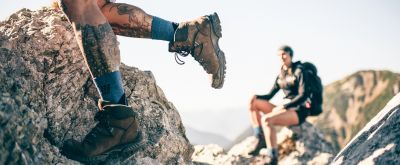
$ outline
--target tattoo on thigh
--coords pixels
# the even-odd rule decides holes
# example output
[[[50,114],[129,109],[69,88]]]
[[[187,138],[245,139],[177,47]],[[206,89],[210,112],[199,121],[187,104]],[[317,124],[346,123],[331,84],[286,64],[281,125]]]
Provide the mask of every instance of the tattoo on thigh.
[[[112,11],[111,10],[116,8],[119,15],[124,15],[128,16],[128,21],[124,23],[113,23],[111,24],[115,33],[119,35],[130,36],[130,37],[149,38],[151,35],[151,16],[147,15],[143,10],[137,7],[131,5],[125,4],[115,4],[110,8],[110,12]]]
[[[97,77],[107,73],[119,70],[120,60],[119,50],[118,46],[118,42],[115,35],[112,30],[111,26],[107,23],[98,25],[78,24],[76,26],[77,31],[80,32],[77,37],[78,41],[82,43],[83,50],[85,59],[90,71],[94,77]]]

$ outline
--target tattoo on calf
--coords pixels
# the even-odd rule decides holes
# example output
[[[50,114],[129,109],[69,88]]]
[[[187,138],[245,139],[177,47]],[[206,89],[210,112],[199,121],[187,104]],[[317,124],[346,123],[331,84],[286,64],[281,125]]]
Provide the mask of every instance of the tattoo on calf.
[[[118,42],[116,37],[112,30],[111,26],[107,23],[106,23],[95,26],[94,25],[82,24],[76,24],[76,28],[78,36],[77,37],[78,41],[82,43],[84,53],[84,57],[89,68],[91,73],[94,77],[98,77],[104,74],[119,70],[120,62],[120,54],[118,46]]]
[[[110,9],[110,11],[116,8],[118,14],[122,16],[123,15],[128,16],[128,21],[123,23],[113,23],[111,24],[114,32],[119,35],[121,35],[131,37],[146,38],[150,38],[151,36],[151,16],[147,15],[143,10],[137,7],[131,5],[125,4],[113,4],[113,5]]]

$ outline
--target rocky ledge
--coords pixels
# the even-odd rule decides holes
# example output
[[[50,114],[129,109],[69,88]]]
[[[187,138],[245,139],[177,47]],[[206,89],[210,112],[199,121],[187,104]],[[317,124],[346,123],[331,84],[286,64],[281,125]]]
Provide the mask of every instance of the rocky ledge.
[[[66,18],[61,13],[51,9],[45,8],[37,11],[23,9],[10,16],[7,20],[0,22],[0,152],[0,164],[78,164],[79,162],[70,160],[60,154],[59,150],[64,140],[71,138],[82,139],[95,124],[93,118],[97,111],[96,102],[99,97],[92,81],[72,32],[72,28]],[[185,130],[179,114],[173,105],[165,97],[162,91],[157,85],[151,72],[141,71],[136,68],[122,65],[121,70],[126,93],[130,104],[139,115],[144,144],[138,151],[124,156],[115,155],[105,162],[111,164],[185,164],[191,161],[192,147],[185,135]]]

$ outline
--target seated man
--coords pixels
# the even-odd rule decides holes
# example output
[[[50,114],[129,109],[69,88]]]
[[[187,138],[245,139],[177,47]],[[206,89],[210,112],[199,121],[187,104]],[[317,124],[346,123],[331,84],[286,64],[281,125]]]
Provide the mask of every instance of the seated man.
[[[177,24],[148,14],[138,7],[131,5],[119,3],[114,3],[107,0],[58,0],[59,5],[71,23],[75,33],[78,44],[83,55],[92,77],[101,97],[99,104],[99,111],[94,118],[100,122],[88,134],[81,142],[72,139],[65,141],[61,151],[69,158],[89,163],[93,160],[98,160],[108,153],[121,150],[128,151],[135,149],[137,141],[140,139],[137,116],[133,109],[127,105],[127,103],[119,69],[120,63],[120,55],[117,39],[115,35],[121,35],[130,37],[149,38],[157,40],[163,40],[169,42],[169,51],[174,52],[183,56],[190,54],[202,65],[206,72],[212,75],[212,87],[219,88],[223,87],[225,72],[225,60],[224,53],[219,49],[218,41],[221,36],[221,30],[220,21],[216,13],[198,18],[198,19]]]
[[[254,155],[258,155],[260,150],[263,148],[267,148],[267,154],[271,159],[271,164],[277,164],[278,159],[277,140],[275,126],[285,126],[298,125],[302,124],[309,115],[311,111],[316,111],[320,110],[322,102],[318,96],[312,97],[316,93],[312,93],[308,87],[307,74],[305,74],[305,69],[301,62],[292,62],[293,54],[292,48],[288,46],[282,46],[278,51],[278,56],[282,62],[281,71],[275,81],[274,85],[269,93],[265,95],[256,95],[251,99],[249,111],[255,135],[258,141],[256,147],[249,154]],[[269,102],[269,101],[281,88],[285,95],[285,104],[276,106]],[[261,116],[260,112],[265,115]]]

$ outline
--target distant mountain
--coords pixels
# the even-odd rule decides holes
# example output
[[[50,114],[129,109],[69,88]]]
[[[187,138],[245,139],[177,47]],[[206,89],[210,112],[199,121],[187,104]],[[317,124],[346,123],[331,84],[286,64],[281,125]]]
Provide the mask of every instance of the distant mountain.
[[[250,136],[254,135],[253,130],[251,126],[249,126],[240,134],[230,143],[228,147],[231,148],[235,145],[239,143]]]
[[[186,129],[187,135],[192,144],[209,144],[207,142],[212,142],[219,145],[226,149],[229,149],[227,142],[231,143],[235,138],[247,128],[250,127],[250,123],[248,113],[245,108],[239,108],[235,109],[229,109],[214,111],[187,111],[181,112],[182,119]],[[222,137],[227,140],[215,140],[215,137],[217,136]],[[209,136],[210,134],[215,135],[215,136]]]
[[[201,131],[188,127],[186,127],[186,135],[188,138],[191,144],[196,145],[213,144],[217,144],[225,149],[227,149],[228,145],[231,144],[231,141],[224,137],[220,135],[208,132]]]
[[[327,140],[333,144],[336,150],[344,147],[356,133],[360,131],[365,125],[365,124],[375,116],[395,94],[399,92],[400,86],[400,75],[389,71],[376,71],[370,70],[366,71],[360,71],[324,87],[324,98],[323,113],[317,117],[309,118],[309,121],[322,130],[325,135]]]

